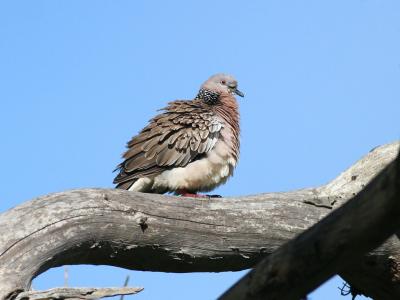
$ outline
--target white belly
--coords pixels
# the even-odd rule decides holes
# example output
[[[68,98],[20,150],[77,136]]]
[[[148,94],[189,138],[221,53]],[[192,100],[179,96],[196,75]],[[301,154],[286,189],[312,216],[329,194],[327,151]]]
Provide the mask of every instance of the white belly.
[[[149,189],[153,191],[162,191],[166,189],[170,191],[175,191],[181,189],[195,192],[202,191],[202,192],[209,191],[221,184],[225,183],[228,177],[232,175],[237,162],[230,154],[229,148],[223,141],[219,141],[211,151],[203,158],[190,163],[185,167],[180,167],[165,171],[152,179],[148,178],[142,178],[135,182],[129,190],[140,191],[148,190]]]

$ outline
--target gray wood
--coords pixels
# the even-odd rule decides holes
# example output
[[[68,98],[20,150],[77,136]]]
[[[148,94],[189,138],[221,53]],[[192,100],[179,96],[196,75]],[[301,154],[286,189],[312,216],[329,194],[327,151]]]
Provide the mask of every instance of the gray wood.
[[[35,291],[23,292],[18,295],[15,300],[24,300],[28,299],[33,300],[41,300],[64,299],[71,299],[69,300],[78,299],[97,299],[105,297],[109,297],[121,295],[132,295],[141,292],[144,288],[121,287],[116,288],[55,288],[45,291]]]
[[[284,300],[301,299],[315,288],[359,258],[380,245],[400,228],[400,156],[399,156],[382,171],[359,193],[352,199],[298,236],[261,261],[253,270],[242,278],[219,299],[224,300],[277,299]],[[387,299],[393,299],[393,295],[388,295]]]
[[[270,193],[251,196],[217,199],[197,199],[130,192],[125,190],[85,189],[46,195],[20,205],[0,215],[0,300],[28,289],[32,278],[52,267],[68,264],[99,264],[117,266],[129,269],[176,272],[213,271],[211,272],[242,270],[252,267],[262,258],[318,221],[331,211],[330,206],[336,208],[359,192],[374,176],[394,159],[400,146],[398,142],[377,148],[325,186],[281,193]],[[351,267],[341,273],[352,285],[367,295],[378,296],[389,290],[400,297],[399,277],[400,273],[400,245],[397,238],[392,238],[365,258],[355,262]]]

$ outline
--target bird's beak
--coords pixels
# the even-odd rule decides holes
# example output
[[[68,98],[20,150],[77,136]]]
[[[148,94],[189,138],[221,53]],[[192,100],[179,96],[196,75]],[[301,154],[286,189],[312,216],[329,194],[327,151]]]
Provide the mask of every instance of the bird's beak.
[[[243,93],[239,90],[237,88],[232,91],[237,95],[241,97],[244,97],[244,93]]]

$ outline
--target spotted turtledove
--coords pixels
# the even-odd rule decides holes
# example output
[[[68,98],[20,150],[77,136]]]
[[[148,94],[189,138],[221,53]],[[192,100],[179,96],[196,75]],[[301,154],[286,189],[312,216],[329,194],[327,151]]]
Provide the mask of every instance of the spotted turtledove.
[[[154,117],[144,129],[137,135],[133,137],[127,145],[128,150],[123,154],[124,161],[116,167],[119,172],[114,181],[118,188],[141,192],[158,193],[174,192],[176,194],[191,196],[196,196],[199,191],[209,191],[226,181],[232,174],[238,160],[239,152],[239,118],[238,105],[234,95],[244,96],[237,88],[237,82],[232,76],[224,74],[218,74],[209,78],[201,87],[196,97],[192,100],[179,100],[171,102],[163,110],[164,112]]]

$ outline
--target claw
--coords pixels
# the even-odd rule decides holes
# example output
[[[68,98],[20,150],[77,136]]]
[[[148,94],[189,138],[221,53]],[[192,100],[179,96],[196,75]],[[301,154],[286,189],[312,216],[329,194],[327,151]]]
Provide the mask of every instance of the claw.
[[[201,198],[222,198],[222,196],[220,195],[208,195],[204,194],[190,193],[185,190],[178,190],[177,189],[176,194],[183,197]]]
[[[222,198],[222,196],[217,194],[214,194],[210,195],[205,195],[209,198]]]
[[[185,194],[180,194],[180,196],[185,197],[200,198],[207,198],[207,195],[199,194],[195,193],[197,194],[189,193],[183,193]]]

